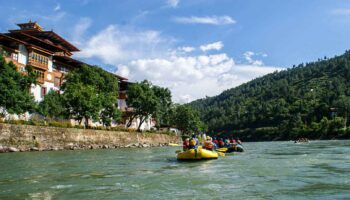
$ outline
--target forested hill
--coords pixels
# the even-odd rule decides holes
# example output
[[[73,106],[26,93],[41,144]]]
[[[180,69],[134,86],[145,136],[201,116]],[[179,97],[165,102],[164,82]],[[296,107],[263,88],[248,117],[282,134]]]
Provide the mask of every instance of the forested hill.
[[[272,73],[256,79],[232,89],[226,90],[218,96],[197,100],[189,104],[199,111],[202,119],[209,126],[209,134],[239,137],[246,140],[276,140],[295,139],[301,137],[307,137],[311,139],[348,138],[350,130],[347,126],[349,121],[347,116],[350,111],[350,50],[344,54],[330,59],[320,59],[316,62],[298,65],[283,71]]]

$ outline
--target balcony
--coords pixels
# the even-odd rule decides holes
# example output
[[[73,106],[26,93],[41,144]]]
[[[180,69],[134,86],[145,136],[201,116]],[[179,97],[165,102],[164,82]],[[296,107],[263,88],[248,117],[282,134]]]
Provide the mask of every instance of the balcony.
[[[30,58],[28,62],[28,65],[44,70],[48,70],[48,64],[46,63],[42,63],[38,61],[34,60]]]

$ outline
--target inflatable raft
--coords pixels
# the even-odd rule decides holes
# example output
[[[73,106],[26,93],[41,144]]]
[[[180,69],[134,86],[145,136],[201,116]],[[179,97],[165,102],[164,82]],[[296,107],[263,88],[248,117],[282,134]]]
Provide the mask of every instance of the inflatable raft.
[[[233,145],[232,147],[222,148],[217,149],[218,152],[228,153],[235,152],[243,152],[244,150],[242,145],[236,144],[238,145]]]
[[[218,154],[219,153],[204,149],[203,149],[200,147],[196,148],[198,149],[191,149],[183,152],[179,152],[177,155],[177,159],[180,160],[203,160],[212,159],[216,159],[218,158]]]

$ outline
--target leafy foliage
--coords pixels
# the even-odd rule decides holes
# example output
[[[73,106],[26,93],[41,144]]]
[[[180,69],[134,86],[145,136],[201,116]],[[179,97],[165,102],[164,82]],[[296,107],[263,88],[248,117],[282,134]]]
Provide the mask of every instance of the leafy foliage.
[[[145,120],[146,120],[150,117],[156,114],[159,108],[160,103],[159,99],[152,88],[152,84],[151,83],[147,81],[143,81],[143,82],[131,84],[128,88],[128,98],[127,100],[128,106],[133,108],[134,109],[129,119],[128,127],[130,126],[132,121],[136,118],[139,118],[140,122],[138,127],[138,131],[140,131],[140,129]]]
[[[20,114],[24,113],[28,111],[33,111],[35,107],[34,97],[29,93],[31,85],[36,83],[36,76],[33,72],[32,67],[28,66],[26,68],[27,74],[22,74],[18,72],[16,66],[11,62],[8,64],[0,53],[0,103],[1,111],[0,115],[4,116],[6,111],[11,114]]]
[[[330,59],[320,59],[316,62],[301,64],[280,72],[275,72],[256,79],[232,89],[227,90],[217,96],[198,100],[191,103],[190,105],[200,112],[201,119],[208,124],[211,134],[226,133],[224,134],[238,136],[248,140],[294,139],[298,137],[320,138],[349,137],[349,132],[347,125],[349,121],[348,116],[350,109],[350,62],[350,51],[344,54]]]
[[[172,112],[172,117],[171,121],[173,125],[174,125],[185,134],[187,134],[187,135],[191,133],[203,131],[206,131],[206,128],[199,118],[199,113],[191,107],[187,105],[179,105],[175,106]]]
[[[61,95],[53,91],[49,91],[49,93],[44,96],[44,100],[39,103],[37,110],[38,113],[46,117],[48,117],[52,119],[65,118],[65,109],[63,99]]]
[[[88,120],[98,121],[100,120],[104,125],[109,126],[112,120],[118,121],[120,117],[120,112],[118,109],[117,101],[118,97],[118,79],[111,74],[98,67],[84,65],[74,71],[68,73],[62,86],[64,102],[70,116],[80,122],[85,118],[85,126],[88,126]]]

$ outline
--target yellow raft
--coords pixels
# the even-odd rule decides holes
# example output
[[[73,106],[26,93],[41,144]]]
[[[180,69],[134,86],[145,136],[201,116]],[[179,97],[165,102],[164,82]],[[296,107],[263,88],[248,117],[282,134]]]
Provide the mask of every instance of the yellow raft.
[[[176,147],[181,146],[181,145],[174,143],[169,143],[168,145],[172,147]]]
[[[202,147],[198,147],[197,149],[192,149],[182,152],[178,153],[177,155],[177,159],[180,160],[201,160],[212,159],[216,159],[218,158],[218,154],[217,152],[209,151],[211,150],[202,149]]]

